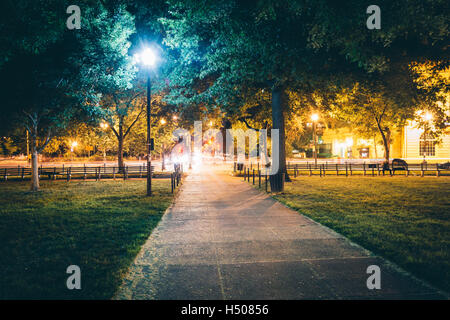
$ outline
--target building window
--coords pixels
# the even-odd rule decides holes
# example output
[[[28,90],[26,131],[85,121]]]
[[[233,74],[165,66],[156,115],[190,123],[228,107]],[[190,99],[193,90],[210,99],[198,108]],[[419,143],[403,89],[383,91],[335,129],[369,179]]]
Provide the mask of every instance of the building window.
[[[368,147],[366,148],[361,148],[359,149],[360,157],[361,158],[369,158],[369,149]]]
[[[423,133],[420,137],[419,146],[419,150],[420,156],[435,156],[435,147],[436,141],[434,135],[431,133]]]

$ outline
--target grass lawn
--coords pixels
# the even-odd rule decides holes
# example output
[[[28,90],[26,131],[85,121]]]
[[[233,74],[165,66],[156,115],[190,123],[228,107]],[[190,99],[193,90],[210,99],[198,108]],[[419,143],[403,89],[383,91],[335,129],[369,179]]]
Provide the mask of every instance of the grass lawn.
[[[293,179],[293,183],[287,183],[285,192],[273,197],[290,207],[333,229],[366,248],[395,262],[417,276],[448,292],[450,291],[450,178],[390,177],[335,177],[329,176],[324,178],[316,177],[302,177]]]
[[[142,180],[86,182],[42,181],[40,193],[29,192],[29,183],[15,182],[0,183],[0,299],[92,299],[107,299],[112,297],[128,267],[172,200],[169,179],[153,180],[153,198],[145,197],[146,182]],[[81,267],[81,290],[68,290],[66,286],[67,277],[66,268],[73,264]]]

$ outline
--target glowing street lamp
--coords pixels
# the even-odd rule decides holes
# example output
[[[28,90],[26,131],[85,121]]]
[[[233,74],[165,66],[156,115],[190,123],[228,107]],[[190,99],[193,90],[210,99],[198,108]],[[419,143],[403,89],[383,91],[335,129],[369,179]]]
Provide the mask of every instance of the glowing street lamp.
[[[77,141],[73,141],[71,144],[71,152],[75,151],[74,150],[74,148],[78,146],[78,142]]]
[[[166,120],[165,119],[161,119],[160,122],[162,125],[166,124]]]
[[[71,157],[73,162],[73,157],[74,147],[75,149],[78,145],[78,142],[77,141],[73,141],[71,144]]]
[[[426,112],[423,117],[424,119],[425,120],[429,122],[433,119],[433,115],[429,112]]]
[[[313,122],[317,122],[319,119],[319,115],[317,114],[313,114],[312,116],[311,114],[311,119]]]
[[[313,131],[314,149],[314,155],[315,167],[317,167],[317,139],[316,128],[316,124],[319,119],[319,115],[316,113],[311,115],[311,119],[313,124]]]
[[[151,167],[151,83],[150,72],[156,65],[159,60],[158,54],[154,48],[150,47],[144,47],[140,53],[135,54],[134,59],[135,57],[136,62],[142,64],[147,70],[147,196],[151,196],[152,192]]]

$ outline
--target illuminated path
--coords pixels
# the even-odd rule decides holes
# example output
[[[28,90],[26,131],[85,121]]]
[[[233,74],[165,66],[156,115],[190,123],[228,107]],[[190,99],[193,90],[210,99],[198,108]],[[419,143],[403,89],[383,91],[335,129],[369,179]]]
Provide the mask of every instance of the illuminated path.
[[[295,212],[254,189],[240,179],[219,172],[205,171],[190,174],[186,179],[173,205],[167,212],[138,255],[115,298],[120,299],[298,299],[403,298],[440,298],[433,289],[421,284],[405,273],[396,271],[380,258],[372,256],[363,249],[350,243],[347,239]],[[369,274],[365,272],[369,265],[378,265],[381,269],[381,290],[368,290],[366,283]]]

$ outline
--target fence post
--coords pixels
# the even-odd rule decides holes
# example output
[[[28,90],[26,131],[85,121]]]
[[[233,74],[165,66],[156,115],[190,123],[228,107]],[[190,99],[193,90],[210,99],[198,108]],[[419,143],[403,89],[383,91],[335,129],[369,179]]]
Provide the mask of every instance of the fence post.
[[[101,179],[101,167],[99,167],[98,170],[98,181],[102,180]]]
[[[268,190],[268,184],[267,173],[266,171],[265,178],[265,191],[267,194]]]
[[[142,177],[142,166],[140,163],[139,168],[139,173],[141,179]]]
[[[86,180],[87,176],[86,171],[86,164],[84,164],[84,175],[83,179]]]
[[[294,171],[294,178],[298,177],[297,176],[297,164],[295,164]]]
[[[421,177],[424,177],[424,172],[423,163],[421,163]]]
[[[338,163],[337,165],[336,163],[336,171],[337,177],[339,174]]]
[[[365,160],[363,163],[363,175],[366,176],[366,171]]]
[[[174,180],[173,173],[171,173],[171,191],[173,194],[174,190]]]
[[[436,163],[436,177],[439,177],[440,176],[440,172],[438,163]]]
[[[307,167],[309,167],[309,176],[312,176],[312,171],[311,167],[307,162]]]
[[[378,163],[376,164],[377,170],[377,176],[380,176],[380,172],[379,165]]]
[[[7,181],[7,168],[5,168],[4,171],[4,180]]]
[[[326,174],[326,169],[324,164],[322,164],[323,170],[323,175],[325,178]]]
[[[322,166],[323,165],[319,164],[319,176],[322,177]]]
[[[252,180],[252,184],[255,185],[255,169],[253,169],[252,176],[253,174]]]
[[[346,177],[348,177],[348,165],[346,161],[345,166]]]
[[[234,165],[233,168],[233,172],[236,172],[236,162],[234,162],[233,165]]]
[[[21,179],[24,180],[24,167],[22,168]]]
[[[67,181],[70,181],[71,177],[71,166],[67,171]]]
[[[259,184],[259,188],[261,188],[261,172],[258,168],[258,172]]]
[[[113,166],[113,180],[115,180],[115,173],[116,175],[115,170],[115,166]]]
[[[349,168],[350,172],[350,176],[352,176],[352,165],[350,161]]]

